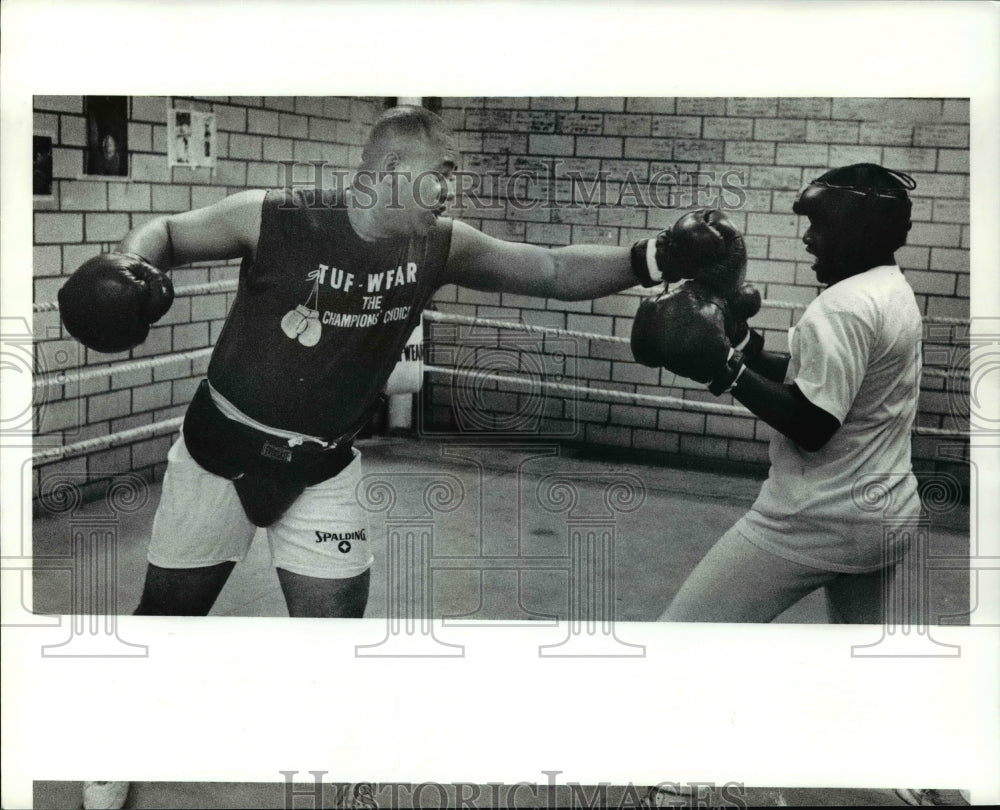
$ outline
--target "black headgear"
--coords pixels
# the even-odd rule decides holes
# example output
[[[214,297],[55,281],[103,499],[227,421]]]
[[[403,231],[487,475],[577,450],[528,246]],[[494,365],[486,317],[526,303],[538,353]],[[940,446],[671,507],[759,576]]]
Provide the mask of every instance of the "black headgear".
[[[904,245],[911,226],[910,216],[912,205],[907,192],[916,188],[916,182],[907,174],[885,168],[875,164],[863,163],[832,170],[815,179],[801,193],[793,206],[793,212],[800,215],[808,215],[835,201],[848,208],[858,227],[862,229],[872,247],[878,250],[892,252]]]

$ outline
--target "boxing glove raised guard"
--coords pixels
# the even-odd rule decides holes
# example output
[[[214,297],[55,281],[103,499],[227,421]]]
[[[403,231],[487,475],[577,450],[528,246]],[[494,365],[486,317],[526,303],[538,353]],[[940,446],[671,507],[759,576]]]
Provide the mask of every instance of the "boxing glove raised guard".
[[[731,343],[733,330],[740,327],[747,329],[742,313],[759,306],[759,295],[744,293],[741,312],[734,312],[732,304],[714,290],[697,280],[690,280],[682,285],[641,302],[633,323],[630,343],[634,359],[647,367],[665,368],[673,373],[708,385],[711,392],[717,396],[731,388],[743,372],[745,366],[742,353],[734,350]]]
[[[173,304],[174,292],[170,278],[142,257],[135,254],[113,252],[93,257],[81,265],[58,292],[58,302],[61,319],[69,334],[94,351],[109,353],[124,351],[142,343],[148,335],[150,326],[161,318]]]

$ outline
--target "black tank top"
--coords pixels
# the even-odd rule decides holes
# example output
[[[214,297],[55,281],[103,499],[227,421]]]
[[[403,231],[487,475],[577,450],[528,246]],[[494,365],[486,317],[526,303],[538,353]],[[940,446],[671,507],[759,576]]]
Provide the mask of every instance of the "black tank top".
[[[450,245],[452,221],[441,218],[425,238],[365,242],[352,230],[344,204],[310,207],[301,191],[269,191],[264,200],[256,259],[242,262],[237,295],[209,363],[208,377],[214,387],[241,411],[266,425],[330,439],[353,427],[383,388],[425,306],[440,285]]]

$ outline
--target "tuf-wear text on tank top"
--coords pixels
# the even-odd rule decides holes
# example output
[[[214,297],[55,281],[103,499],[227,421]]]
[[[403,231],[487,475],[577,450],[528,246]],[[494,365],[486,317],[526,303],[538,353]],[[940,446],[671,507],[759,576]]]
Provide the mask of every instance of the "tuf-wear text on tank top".
[[[440,284],[450,245],[451,220],[440,219],[425,238],[364,242],[351,227],[346,206],[309,206],[300,191],[269,191],[264,200],[256,257],[243,261],[236,298],[211,358],[207,376],[214,387],[243,413],[269,426],[325,438],[334,437],[351,428],[381,392],[425,306]]]

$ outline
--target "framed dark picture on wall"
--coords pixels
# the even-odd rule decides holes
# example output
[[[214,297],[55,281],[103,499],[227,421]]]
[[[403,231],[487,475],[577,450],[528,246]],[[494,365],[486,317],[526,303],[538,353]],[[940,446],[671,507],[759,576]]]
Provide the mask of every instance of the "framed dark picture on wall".
[[[35,135],[33,139],[33,196],[52,196],[52,176],[53,172],[52,153],[52,137]]]
[[[87,130],[87,144],[84,163],[84,174],[89,175],[116,176],[128,176],[129,171],[128,148],[128,96],[87,96],[83,98]]]

